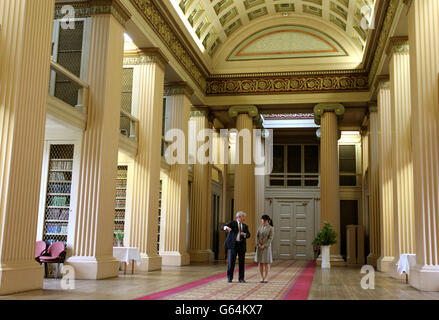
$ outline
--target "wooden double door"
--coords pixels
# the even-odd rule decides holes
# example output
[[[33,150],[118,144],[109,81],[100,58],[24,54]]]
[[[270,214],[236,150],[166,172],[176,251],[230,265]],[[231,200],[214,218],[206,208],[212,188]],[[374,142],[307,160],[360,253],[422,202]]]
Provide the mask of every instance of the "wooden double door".
[[[306,200],[296,199],[285,199],[280,200],[274,200],[273,220],[275,229],[275,234],[272,246],[274,260],[275,259],[311,260],[314,256],[312,242],[315,235],[314,226],[315,218],[314,201],[311,199]]]

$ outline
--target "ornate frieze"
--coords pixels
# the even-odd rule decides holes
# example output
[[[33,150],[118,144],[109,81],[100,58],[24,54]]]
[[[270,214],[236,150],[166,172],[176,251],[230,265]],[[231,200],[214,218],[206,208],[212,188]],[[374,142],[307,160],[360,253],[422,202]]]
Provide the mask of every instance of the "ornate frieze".
[[[133,5],[137,8],[145,20],[161,39],[176,58],[186,70],[198,86],[205,92],[206,87],[206,78],[187,51],[183,44],[174,32],[169,24],[161,14],[152,0],[130,0]]]
[[[260,94],[283,94],[315,92],[341,91],[347,91],[368,90],[368,78],[366,73],[359,75],[326,75],[280,77],[266,78],[261,77],[255,78],[217,79],[207,81],[207,95],[232,95],[243,94],[247,95]]]

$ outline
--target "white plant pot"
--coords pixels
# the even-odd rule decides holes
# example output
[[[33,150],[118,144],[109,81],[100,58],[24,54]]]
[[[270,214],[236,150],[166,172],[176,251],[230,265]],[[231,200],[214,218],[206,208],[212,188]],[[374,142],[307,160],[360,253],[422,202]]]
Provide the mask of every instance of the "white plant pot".
[[[330,246],[322,246],[322,261],[321,268],[329,269],[331,267],[330,262]]]

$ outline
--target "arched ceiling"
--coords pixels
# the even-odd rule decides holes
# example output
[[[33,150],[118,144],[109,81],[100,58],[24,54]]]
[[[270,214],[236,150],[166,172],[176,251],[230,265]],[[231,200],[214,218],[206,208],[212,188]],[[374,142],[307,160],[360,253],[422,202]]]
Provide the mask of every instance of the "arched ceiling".
[[[308,17],[312,20],[319,19],[327,25],[335,28],[344,35],[345,40],[353,44],[359,52],[363,52],[366,45],[368,32],[363,27],[369,23],[376,0],[170,0],[202,52],[207,56],[214,58],[215,54],[227,45],[229,39],[234,37],[251,24],[257,25],[259,20],[278,17],[279,24],[284,17],[293,16]],[[321,27],[317,31],[326,34],[331,32],[330,27],[326,29]]]

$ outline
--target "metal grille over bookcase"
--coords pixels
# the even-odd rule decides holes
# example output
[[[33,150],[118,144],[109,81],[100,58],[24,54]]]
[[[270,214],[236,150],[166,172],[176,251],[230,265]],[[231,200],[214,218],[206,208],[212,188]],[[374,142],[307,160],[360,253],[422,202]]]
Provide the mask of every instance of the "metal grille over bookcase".
[[[126,203],[127,176],[128,168],[127,166],[118,166],[117,178],[116,185],[116,202],[114,222],[114,233],[113,246],[119,246],[117,245],[123,246],[123,237],[120,238],[120,244],[116,235],[124,232],[125,219]]]
[[[50,157],[46,198],[45,218],[43,240],[49,245],[58,241],[63,241],[66,246],[67,242],[68,226],[69,219],[71,190],[74,145],[51,145],[50,150]]]
[[[157,253],[159,253],[160,249],[160,231],[161,217],[162,199],[162,198],[163,180],[160,180],[160,189],[159,202],[158,219],[158,228],[157,245]]]

